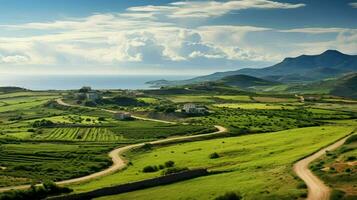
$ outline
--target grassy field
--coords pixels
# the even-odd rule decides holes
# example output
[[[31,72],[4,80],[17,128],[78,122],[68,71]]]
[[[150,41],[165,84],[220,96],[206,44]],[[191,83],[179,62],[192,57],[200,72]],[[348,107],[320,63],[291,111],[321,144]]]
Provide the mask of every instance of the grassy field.
[[[248,109],[265,109],[263,110],[272,109],[291,109],[294,107],[288,106],[287,106],[276,104],[255,103],[225,103],[223,104],[213,104],[213,106],[223,108],[231,108]]]
[[[208,168],[210,171],[225,172],[217,174],[169,185],[108,197],[100,198],[103,199],[211,199],[228,191],[240,192],[246,199],[294,199],[306,193],[306,189],[299,189],[298,186],[300,182],[292,176],[291,167],[293,162],[304,156],[309,154],[326,145],[350,133],[354,128],[339,126],[325,126],[319,127],[295,129],[268,134],[242,136],[181,144],[157,148],[145,152],[139,151],[133,152],[127,155],[131,161],[131,165],[123,171],[85,184],[79,185],[73,187],[77,192],[90,190],[101,187],[134,181],[153,177],[160,176],[161,172],[143,173],[142,170],[145,166],[152,165],[159,165],[169,160],[175,161],[177,167],[202,168]],[[210,154],[215,152],[218,154],[220,158],[210,159]]]
[[[217,95],[219,96],[215,96],[213,97],[225,100],[240,101],[251,101],[253,100],[249,97],[251,96],[241,95]]]
[[[332,191],[333,199],[357,199],[357,135],[355,134],[348,139],[344,145],[333,151],[328,152],[321,158],[312,163],[310,167],[318,176],[327,183],[333,188],[333,193]]]
[[[297,102],[297,99],[295,98],[285,98],[269,97],[253,97],[254,100],[258,102],[274,103],[287,102]]]
[[[214,102],[214,99],[213,101],[212,96],[196,95],[175,95],[173,96],[167,96],[166,98],[171,101],[175,103],[182,103],[193,102],[210,103]]]
[[[37,143],[18,142],[10,144],[0,144],[0,166],[4,167],[4,169],[0,170],[0,186],[4,186],[26,184],[48,180],[54,180],[52,181],[62,180],[89,174],[109,166],[111,162],[107,154],[114,146],[109,144],[104,145],[96,144],[97,145],[54,143]]]

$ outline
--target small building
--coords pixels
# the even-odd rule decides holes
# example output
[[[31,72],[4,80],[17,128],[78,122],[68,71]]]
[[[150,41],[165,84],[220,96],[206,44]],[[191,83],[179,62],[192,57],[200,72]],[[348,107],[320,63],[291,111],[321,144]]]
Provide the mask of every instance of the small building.
[[[86,93],[86,97],[88,100],[95,101],[101,98],[99,94],[95,91],[91,91]]]
[[[184,112],[192,114],[203,114],[207,112],[207,109],[203,107],[200,107],[192,103],[187,103],[186,105],[185,103],[182,109]]]
[[[126,112],[116,112],[114,115],[115,119],[122,120],[127,120],[132,118],[130,113]]]

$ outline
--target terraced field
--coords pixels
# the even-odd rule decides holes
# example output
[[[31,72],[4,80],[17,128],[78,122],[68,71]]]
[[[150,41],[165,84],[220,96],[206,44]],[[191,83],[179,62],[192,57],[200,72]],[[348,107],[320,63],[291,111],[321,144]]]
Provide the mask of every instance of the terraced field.
[[[96,128],[59,128],[49,129],[45,131],[48,132],[48,133],[37,136],[37,139],[55,140],[74,141],[98,141],[105,142],[107,141],[112,142],[121,140],[124,138],[120,135],[117,135],[113,133],[113,132],[106,128],[100,128],[94,127]]]

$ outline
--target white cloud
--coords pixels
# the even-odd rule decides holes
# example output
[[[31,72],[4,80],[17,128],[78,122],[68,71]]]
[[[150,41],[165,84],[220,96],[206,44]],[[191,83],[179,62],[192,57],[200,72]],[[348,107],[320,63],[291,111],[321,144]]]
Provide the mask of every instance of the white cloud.
[[[134,12],[151,13],[155,15],[163,15],[167,16],[171,18],[201,18],[214,17],[221,16],[235,10],[256,9],[293,9],[303,7],[306,5],[299,2],[299,4],[284,3],[274,1],[266,0],[237,0],[235,1],[220,2],[218,1],[193,1],[177,2],[171,3],[167,6],[153,6],[153,5],[133,7],[126,9],[129,11]]]
[[[348,4],[354,8],[357,8],[357,2],[353,2]]]
[[[317,27],[313,27],[311,28],[299,28],[295,29],[281,30],[278,32],[295,33],[304,33],[315,34],[332,33],[337,33],[348,30],[350,29],[342,28],[331,28]]]

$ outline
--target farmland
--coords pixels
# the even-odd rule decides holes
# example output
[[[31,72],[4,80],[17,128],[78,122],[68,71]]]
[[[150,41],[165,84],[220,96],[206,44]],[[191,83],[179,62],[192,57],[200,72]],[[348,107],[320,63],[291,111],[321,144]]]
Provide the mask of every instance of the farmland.
[[[132,164],[124,171],[84,184],[72,187],[77,191],[84,191],[96,188],[159,176],[161,172],[147,173],[143,173],[142,170],[145,166],[159,165],[169,160],[174,161],[176,167],[182,167],[197,168],[202,167],[207,168],[211,171],[222,172],[217,174],[165,186],[138,191],[111,197],[105,197],[100,199],[184,199],[188,198],[199,199],[211,199],[227,191],[240,192],[246,199],[293,199],[304,195],[306,191],[298,188],[299,180],[295,179],[291,171],[291,166],[294,161],[345,135],[349,134],[353,129],[352,127],[334,126],[319,127],[295,129],[267,134],[243,136],[188,143],[156,148],[148,151],[136,151],[132,152],[127,155]],[[215,159],[210,159],[209,155],[216,151],[219,157]],[[217,182],[220,183],[218,188]]]
[[[18,92],[7,94],[0,94],[0,186],[8,186],[37,183],[47,180],[57,181],[80,177],[97,172],[109,167],[112,163],[107,153],[114,149],[131,144],[158,140],[170,137],[210,133],[215,131],[214,125],[220,125],[228,128],[228,133],[217,136],[223,138],[169,145],[157,146],[147,149],[138,149],[125,153],[124,158],[128,160],[128,167],[120,171],[83,183],[68,185],[77,192],[89,191],[99,188],[161,176],[165,169],[161,168],[167,161],[174,161],[174,169],[195,168],[206,168],[215,174],[162,187],[150,189],[153,199],[167,198],[175,200],[174,195],[181,199],[202,197],[210,199],[229,191],[238,192],[249,199],[256,196],[261,199],[296,198],[306,195],[306,189],[300,188],[301,182],[295,178],[290,168],[294,161],[351,132],[355,124],[356,115],[353,111],[340,108],[346,104],[353,107],[353,103],[341,101],[333,102],[329,108],[324,102],[300,103],[290,96],[269,96],[237,94],[212,94],[208,93],[189,95],[174,94],[166,95],[149,95],[141,94],[137,97],[125,96],[125,91],[106,92],[106,98],[96,103],[89,104],[85,101],[79,102],[75,99],[75,94],[62,94],[55,92]],[[134,119],[118,120],[107,109],[129,112],[137,116],[165,120],[171,120],[176,123]],[[208,113],[192,114],[181,112],[184,103],[194,103],[207,109]],[[102,199],[143,199],[148,190],[143,190]],[[158,194],[171,190],[179,191],[184,189],[188,190],[187,194],[173,193],[162,196]],[[66,103],[78,105],[74,107],[58,104],[54,99],[63,97]],[[148,166],[158,170],[150,173],[144,173],[144,168]],[[221,183],[222,189],[215,188],[215,179]],[[208,193],[202,194],[203,188],[207,189]],[[258,181],[252,183],[253,178]]]
[[[0,95],[0,153],[1,157],[0,162],[0,186],[5,186],[37,183],[46,180],[58,181],[82,176],[96,172],[111,165],[111,161],[107,154],[112,148],[131,143],[153,140],[178,135],[207,133],[216,130],[212,127],[200,125],[186,125],[164,124],[159,122],[143,121],[139,120],[121,121],[114,119],[111,113],[94,109],[76,108],[69,108],[57,105],[51,101],[58,97],[59,93],[37,92],[17,92]]]

